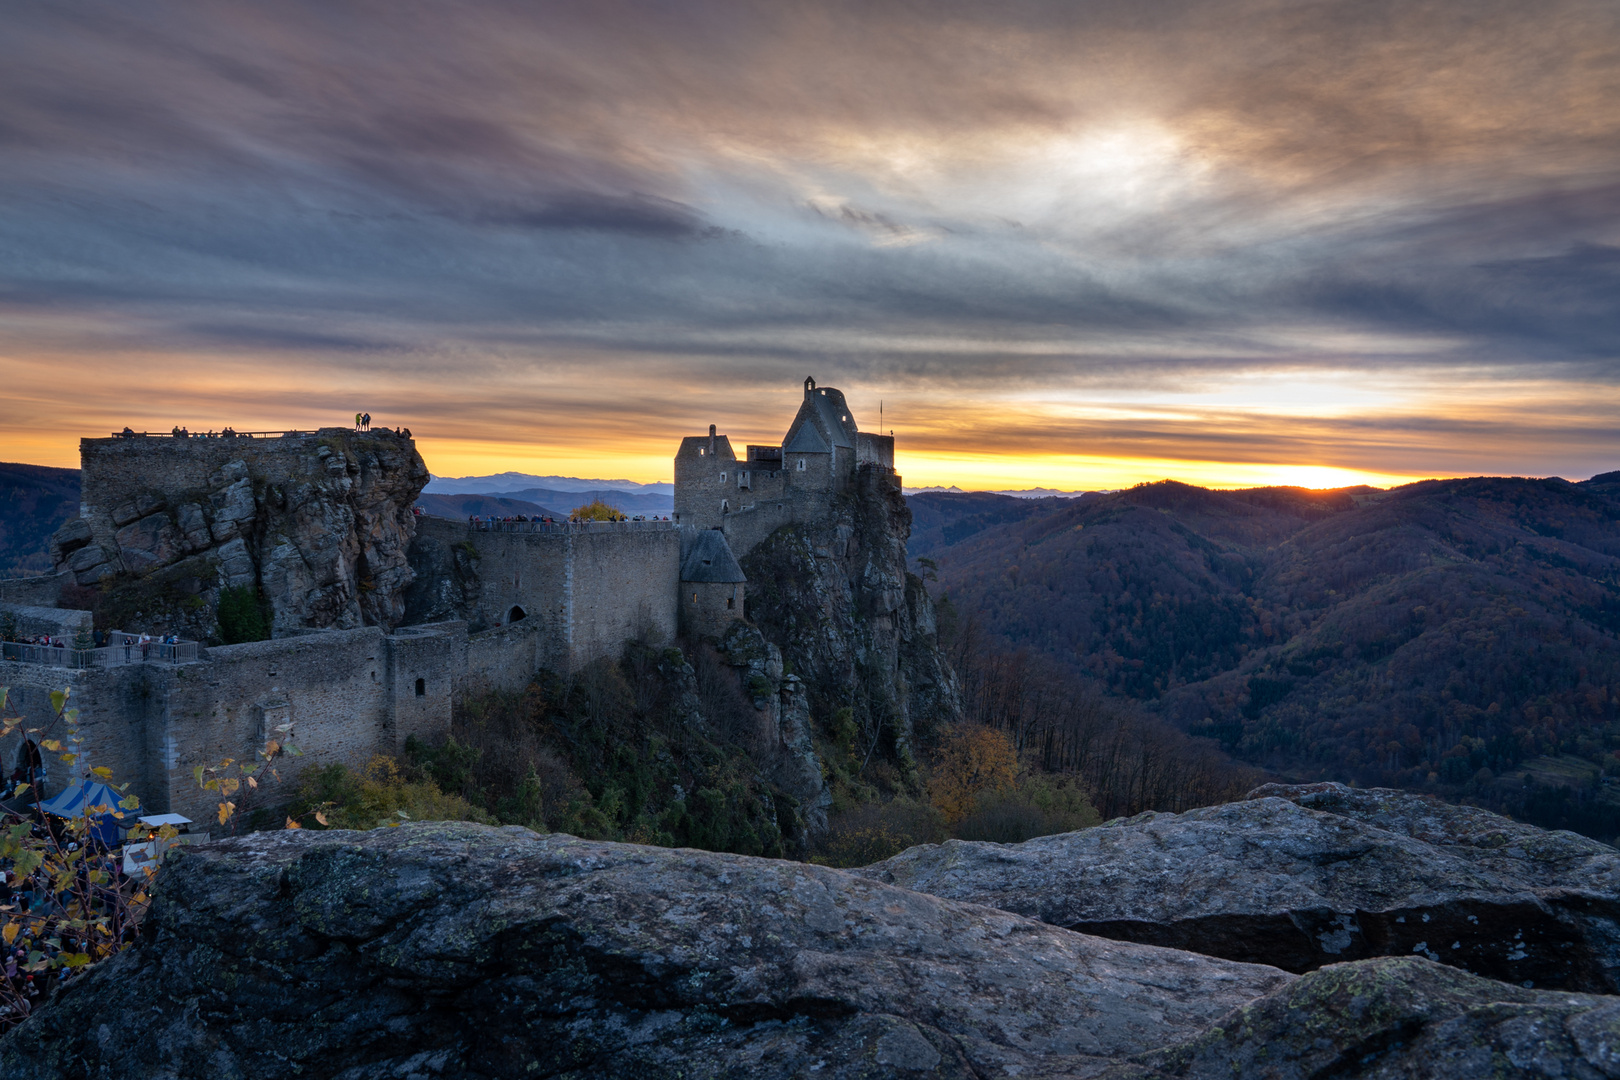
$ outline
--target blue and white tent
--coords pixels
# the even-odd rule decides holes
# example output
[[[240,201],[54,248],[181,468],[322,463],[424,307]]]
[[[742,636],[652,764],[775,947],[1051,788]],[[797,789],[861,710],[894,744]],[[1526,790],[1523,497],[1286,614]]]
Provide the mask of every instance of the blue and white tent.
[[[124,797],[106,784],[99,781],[76,780],[58,794],[40,804],[41,810],[59,817],[71,818],[85,815],[87,807],[106,806],[111,811],[121,811],[120,802]],[[94,815],[90,830],[90,836],[109,848],[120,843],[121,820],[110,811]]]

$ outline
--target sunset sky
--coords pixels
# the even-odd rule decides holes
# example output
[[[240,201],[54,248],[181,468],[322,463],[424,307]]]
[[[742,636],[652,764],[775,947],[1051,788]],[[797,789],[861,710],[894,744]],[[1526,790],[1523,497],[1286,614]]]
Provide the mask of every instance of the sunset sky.
[[[277,429],[342,423],[363,407],[381,424],[409,426],[435,474],[526,472],[667,481],[677,438],[715,423],[738,444],[780,438],[807,375],[845,390],[863,427],[893,429],[906,484],[1090,489],[1167,477],[1214,485],[1375,483],[1479,473],[1583,477],[1620,468],[1620,3],[1553,0],[1256,0],[850,3],[557,2],[157,4],[10,3],[0,37],[0,460],[76,466],[78,437],[121,429]]]

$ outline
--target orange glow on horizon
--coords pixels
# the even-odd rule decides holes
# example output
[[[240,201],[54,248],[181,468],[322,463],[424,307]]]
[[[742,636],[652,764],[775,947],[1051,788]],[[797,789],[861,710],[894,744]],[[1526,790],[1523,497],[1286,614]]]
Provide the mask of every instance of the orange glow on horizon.
[[[1432,373],[1236,372],[1133,386],[1054,386],[1039,393],[1027,385],[931,384],[827,373],[823,385],[842,385],[864,430],[884,428],[896,434],[897,467],[908,487],[957,487],[967,490],[1105,490],[1164,479],[1217,488],[1277,485],[1391,487],[1420,479],[1488,474],[1588,476],[1614,467],[1620,446],[1612,420],[1620,389],[1591,383],[1492,378],[1453,368]],[[371,411],[378,425],[409,427],[432,473],[443,478],[514,472],[668,483],[678,440],[716,423],[740,452],[746,443],[776,444],[783,436],[803,393],[795,381],[766,374],[744,383],[683,379],[673,360],[584,356],[363,370],[300,356],[155,355],[88,351],[26,357],[1,353],[0,460],[76,468],[80,437],[104,437],[127,424],[137,430],[270,430],[349,426],[357,403]]]

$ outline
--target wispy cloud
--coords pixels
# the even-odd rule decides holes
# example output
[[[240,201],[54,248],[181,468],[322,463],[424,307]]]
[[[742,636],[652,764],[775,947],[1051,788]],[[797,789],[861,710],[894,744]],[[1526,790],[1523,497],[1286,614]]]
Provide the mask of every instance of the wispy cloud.
[[[214,6],[38,5],[10,13],[0,44],[0,323],[8,456],[70,462],[74,435],[109,425],[306,424],[374,400],[428,439],[439,472],[478,471],[503,454],[518,468],[590,454],[608,471],[663,476],[672,437],[702,421],[768,439],[804,373],[892,404],[914,479],[951,483],[953,438],[970,442],[1007,484],[1081,463],[1102,483],[1151,468],[1198,474],[1267,461],[1388,476],[1493,471],[1588,473],[1615,466],[1614,426],[1603,419],[1620,379],[1620,9],[1605,1],[1389,0],[932,4],[523,4],[478,0],[450,11],[361,2]],[[1282,390],[1314,378],[1329,395],[1347,370],[1400,385],[1332,415]],[[1507,381],[1541,404],[1532,415],[1494,390]]]

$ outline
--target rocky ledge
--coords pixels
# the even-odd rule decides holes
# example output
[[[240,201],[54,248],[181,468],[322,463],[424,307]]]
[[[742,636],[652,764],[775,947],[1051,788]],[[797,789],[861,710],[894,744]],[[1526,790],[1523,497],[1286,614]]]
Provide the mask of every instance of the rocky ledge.
[[[1289,983],[1294,977],[1274,969],[1078,935],[1000,911],[937,899],[812,865],[538,835],[523,829],[425,822],[367,833],[263,833],[185,852],[167,871],[142,944],[79,981],[0,1044],[0,1076],[113,1078],[512,1077],[1066,1076],[1087,1073],[1204,1029],[1233,1008]]]
[[[1397,791],[1318,785],[1261,787],[1243,801],[1176,814],[1148,813],[1088,830],[1009,845],[955,841],[914,848],[858,874],[942,897],[993,906],[1088,934],[1189,950],[1301,972],[1340,961],[1377,956],[1418,956],[1523,986],[1610,993],[1620,992],[1620,850],[1570,833],[1545,831],[1486,812]]]
[[[1523,988],[1408,955],[1332,964],[1306,974],[1074,932],[998,909],[928,895],[864,876],[800,863],[596,842],[460,823],[422,823],[370,832],[262,833],[181,851],[166,870],[139,944],[78,979],[0,1042],[0,1078],[285,1078],[707,1077],[1161,1078],[1620,1077],[1620,998]],[[1236,809],[1325,815],[1358,824],[1383,816],[1382,843],[1407,840],[1447,812],[1323,789],[1290,789]],[[1553,883],[1575,872],[1562,836],[1491,832],[1492,824],[1465,814],[1483,861],[1537,859]],[[1230,884],[1286,875],[1261,861]],[[1340,814],[1301,806],[1295,800],[1341,801]],[[1271,845],[1258,826],[1246,833],[1255,852]],[[1126,837],[1143,823],[1092,830]],[[1352,847],[1322,847],[1325,866]],[[1191,861],[1194,845],[1168,849]]]

